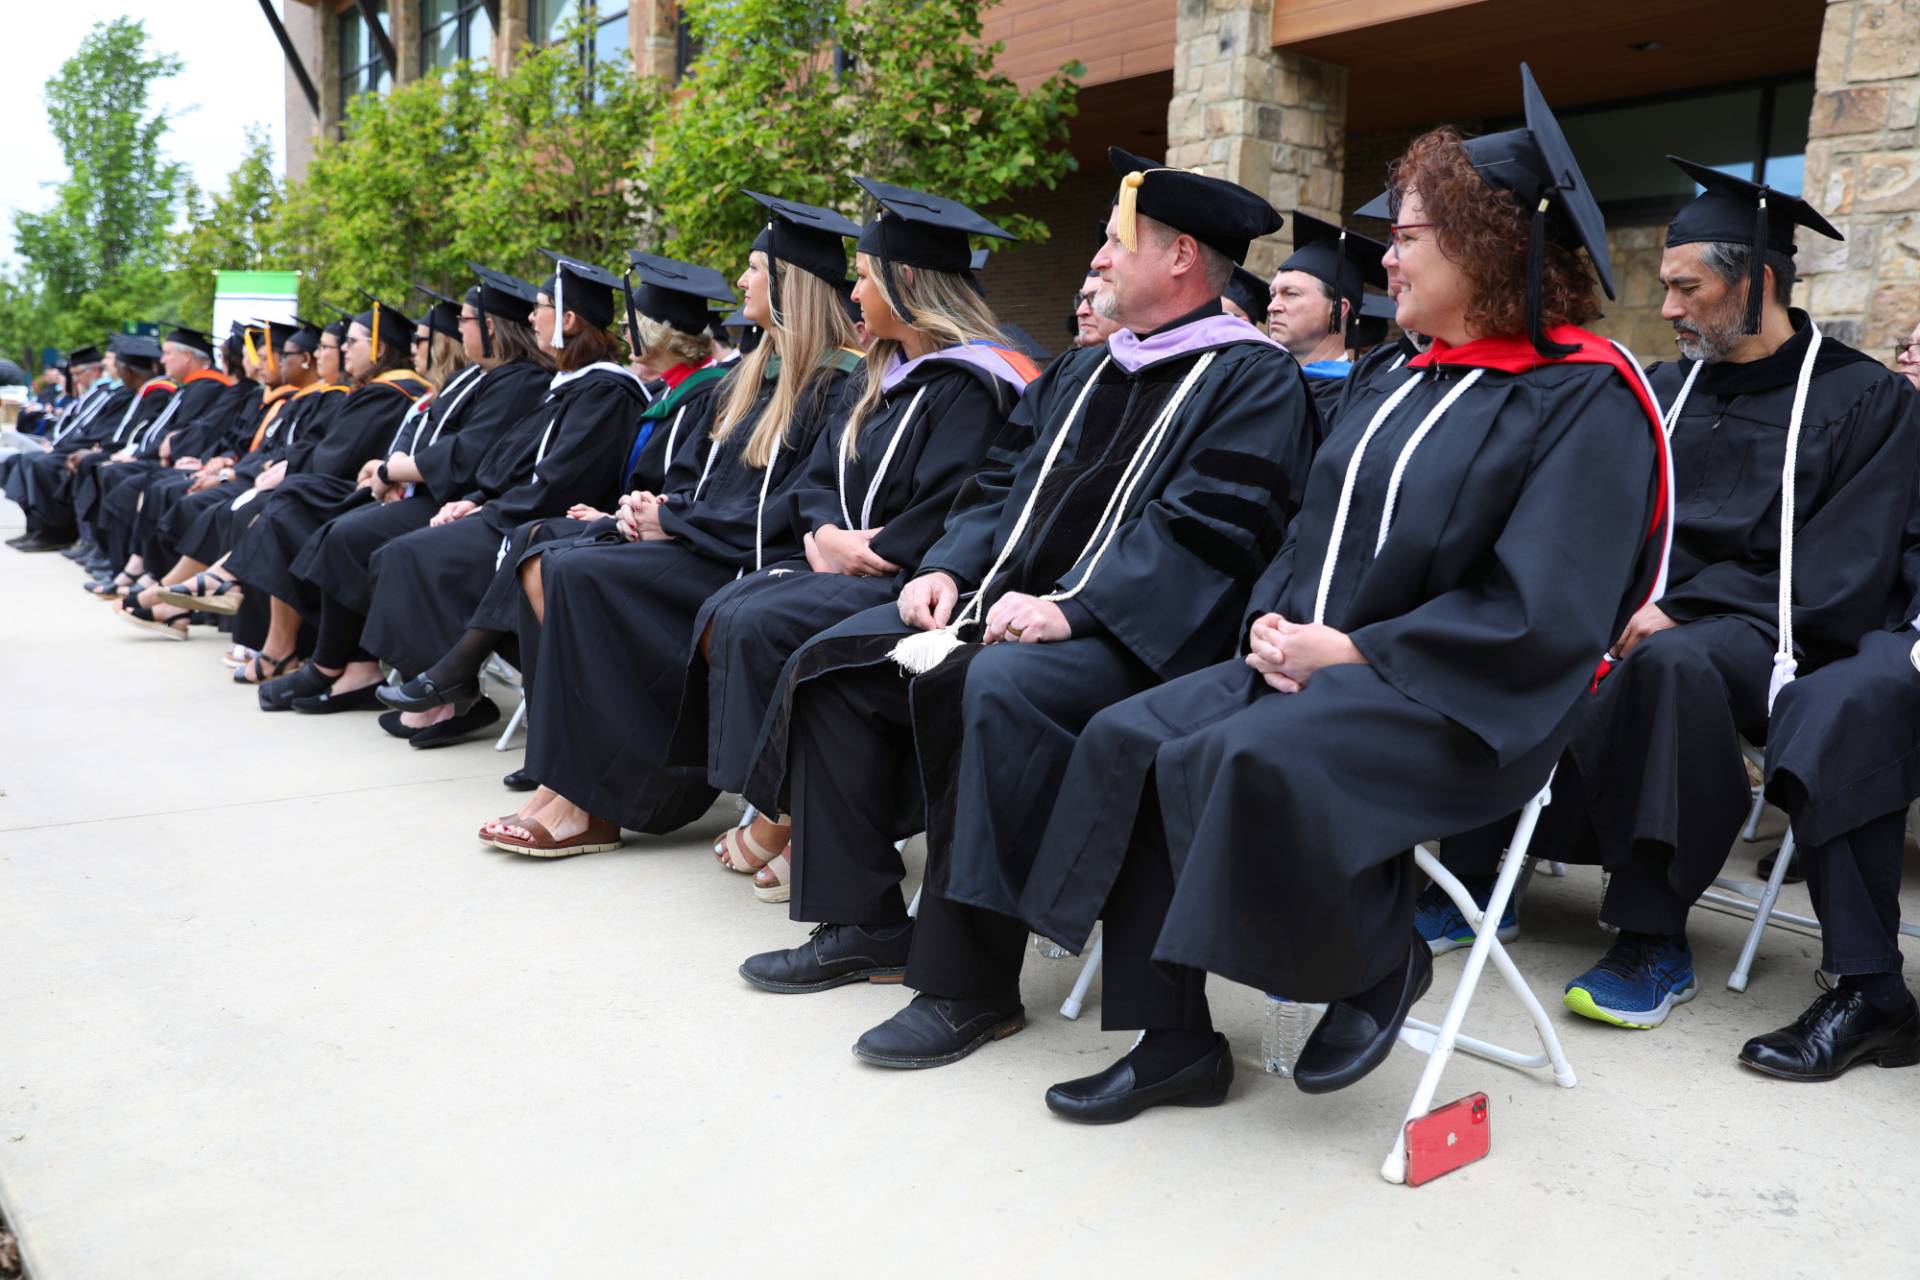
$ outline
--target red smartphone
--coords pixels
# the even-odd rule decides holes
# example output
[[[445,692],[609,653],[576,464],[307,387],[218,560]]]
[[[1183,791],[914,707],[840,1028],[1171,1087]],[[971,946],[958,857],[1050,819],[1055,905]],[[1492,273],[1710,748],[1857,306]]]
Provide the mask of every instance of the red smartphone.
[[[1405,1141],[1407,1157],[1406,1180],[1409,1185],[1418,1186],[1487,1156],[1490,1150],[1490,1129],[1487,1094],[1475,1093],[1430,1111],[1428,1115],[1406,1122]]]

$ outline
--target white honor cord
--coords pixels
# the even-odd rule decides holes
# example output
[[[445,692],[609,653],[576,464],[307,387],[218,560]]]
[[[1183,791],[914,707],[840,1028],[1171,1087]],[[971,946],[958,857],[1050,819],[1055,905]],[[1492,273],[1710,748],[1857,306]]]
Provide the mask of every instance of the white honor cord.
[[[485,371],[480,371],[480,376],[476,376],[462,386],[458,394],[445,406],[445,411],[436,417],[434,430],[428,441],[429,448],[436,443],[441,435],[446,422],[483,379]],[[469,371],[478,370],[479,366],[469,366]],[[460,381],[456,378],[454,385],[459,387]]]
[[[710,439],[708,453],[703,463],[701,473],[697,481],[692,500],[698,501],[703,491],[714,463],[720,441],[714,441]]]
[[[1668,410],[1663,420],[1664,433],[1670,438],[1676,426],[1682,409],[1689,397],[1696,380],[1706,361],[1696,361],[1690,369],[1672,405]]]
[[[867,487],[859,525],[855,526],[847,503],[846,475],[851,453],[851,436],[843,431],[838,452],[838,493],[843,516],[843,528],[864,530],[870,527],[872,507],[896,450],[910,428],[914,416],[926,390],[924,383],[915,393],[899,425],[882,456],[879,466]]]
[[[164,426],[168,423],[180,406],[182,391],[176,391],[167,406],[153,422],[140,429],[129,442],[130,447],[139,448]]]
[[[398,448],[402,438],[406,433],[410,424],[416,424],[424,412],[418,400],[405,413],[385,454],[390,457]]]
[[[672,466],[677,436],[680,425],[686,411],[686,406],[684,401],[676,411],[669,428],[666,440],[665,469],[670,470]]]
[[[754,568],[756,572],[762,567],[763,547],[763,520],[764,506],[769,488],[772,472],[782,445],[780,438],[776,437],[774,442],[773,449],[763,473],[755,514],[755,547]]]
[[[1796,512],[1797,451],[1813,369],[1823,339],[1818,327],[1809,319],[1811,338],[1799,369],[1789,422],[1781,484],[1779,579],[1777,610],[1778,643],[1769,684],[1768,703],[1769,714],[1778,693],[1797,675],[1797,661],[1794,655],[1792,605],[1792,582]]]
[[[1387,372],[1392,372],[1397,370],[1405,364],[1409,357],[1403,352],[1398,354],[1388,367]]]
[[[1414,451],[1453,403],[1483,375],[1484,369],[1475,367],[1453,387],[1426,416],[1403,446],[1392,471],[1379,525],[1374,552],[1376,558],[1387,538],[1404,475]]]
[[[111,443],[119,444],[130,420],[139,407],[144,395],[144,389],[136,392],[116,427]]]
[[[1320,575],[1312,620],[1316,624],[1323,623],[1331,584],[1350,509],[1359,467],[1369,443],[1390,415],[1422,380],[1423,373],[1418,372],[1402,383],[1374,414],[1349,459]]]

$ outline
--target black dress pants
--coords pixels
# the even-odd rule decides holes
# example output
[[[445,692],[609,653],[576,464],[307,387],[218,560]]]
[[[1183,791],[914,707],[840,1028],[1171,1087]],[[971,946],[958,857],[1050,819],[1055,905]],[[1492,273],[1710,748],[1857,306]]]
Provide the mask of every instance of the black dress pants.
[[[1122,866],[1102,912],[1104,927],[1102,959],[1102,1028],[1108,1030],[1209,1030],[1212,1026],[1203,970],[1155,962],[1153,954],[1173,899],[1175,884],[1159,801],[1157,779],[1149,773]]]

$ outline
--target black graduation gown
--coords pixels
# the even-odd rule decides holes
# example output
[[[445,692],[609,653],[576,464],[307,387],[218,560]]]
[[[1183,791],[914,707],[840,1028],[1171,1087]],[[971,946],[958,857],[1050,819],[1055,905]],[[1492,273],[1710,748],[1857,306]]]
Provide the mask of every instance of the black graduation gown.
[[[287,474],[278,486],[251,501],[263,504],[238,537],[226,569],[253,591],[278,598],[308,612],[319,603],[289,568],[306,541],[322,523],[370,498],[370,491],[357,485],[359,469],[368,459],[382,457],[403,418],[431,386],[409,371],[384,374],[351,391],[329,419],[324,433],[302,434],[287,454]]]
[[[878,403],[856,437],[858,448],[842,475],[839,463],[847,417],[837,418],[819,438],[805,474],[791,496],[792,527],[805,533],[832,524],[844,529],[880,528],[871,550],[902,569],[895,577],[868,577],[812,572],[803,556],[746,575],[709,596],[691,628],[696,638],[711,629],[711,663],[692,650],[666,764],[705,768],[709,783],[723,791],[742,790],[783,668],[798,646],[828,627],[895,597],[939,535],[958,494],[984,464],[1011,469],[1032,439],[1029,430],[1006,423],[1025,384],[1011,384],[976,364],[937,355],[916,364]]]
[[[1380,406],[1403,379],[1421,379],[1370,442],[1359,470],[1323,617],[1349,635],[1369,663],[1322,668],[1297,695],[1275,692],[1237,656],[1107,709],[1082,732],[1026,885],[977,876],[959,890],[984,906],[1018,893],[1020,913],[1036,930],[1078,950],[1105,906],[1125,860],[1145,858],[1157,832],[1136,832],[1142,787],[1154,784],[1174,886],[1151,956],[1310,1002],[1363,991],[1404,959],[1411,931],[1415,843],[1484,825],[1521,806],[1544,782],[1564,740],[1569,710],[1591,679],[1599,656],[1651,582],[1659,554],[1648,538],[1660,480],[1649,415],[1619,372],[1601,365],[1556,363],[1522,373],[1484,372],[1439,421],[1406,466],[1387,535],[1377,551],[1391,474],[1417,424],[1469,375],[1458,366],[1383,380],[1357,391],[1316,461],[1304,506],[1287,545],[1253,590],[1250,612],[1234,625],[1242,649],[1249,624],[1267,611],[1310,622],[1349,461]]]
[[[253,488],[258,476],[270,465],[285,458],[290,446],[309,431],[322,431],[335,410],[343,407],[351,392],[347,387],[335,384],[315,384],[301,390],[267,426],[259,448],[249,452],[235,464],[236,479],[189,500],[180,518],[185,524],[175,542],[182,554],[211,565],[235,546],[240,534],[262,510],[266,493],[241,501]]]
[[[370,558],[371,587],[363,646],[409,676],[417,674],[441,657],[462,634],[503,555],[506,536],[522,522],[561,515],[576,502],[607,508],[617,501],[618,472],[634,433],[634,424],[644,406],[637,378],[610,365],[597,365],[559,382],[533,412],[498,437],[477,469],[472,490],[456,497],[481,503],[479,511],[449,524],[421,529],[386,542]]]
[[[1677,517],[1669,586],[1658,607],[1681,625],[1643,640],[1582,703],[1551,805],[1542,820],[1543,847],[1566,861],[1598,862],[1613,871],[1601,915],[1609,923],[1643,932],[1680,933],[1691,905],[1719,873],[1751,800],[1738,740],[1763,742],[1776,627],[1781,473],[1795,381],[1811,336],[1804,313],[1795,311],[1796,336],[1765,360],[1702,368],[1672,432]],[[1900,570],[1901,535],[1920,462],[1920,402],[1903,379],[1842,344],[1825,339],[1810,384],[1798,451],[1794,553],[1794,640],[1801,674],[1852,651],[1861,635],[1881,625]],[[1688,368],[1669,364],[1651,374],[1662,404],[1672,404]]]
[[[131,460],[113,461],[117,454],[132,452],[138,442],[166,412],[178,390],[172,381],[154,378],[143,386],[130,415],[125,416],[97,453],[83,456],[77,467],[72,493],[72,503],[77,519],[91,531],[96,528],[105,494],[115,474],[125,468],[138,468],[139,464]]]
[[[475,373],[473,377],[440,393],[405,440],[395,440],[396,448],[409,450],[425,478],[409,496],[385,503],[362,502],[330,520],[313,533],[291,565],[291,575],[356,613],[365,613],[371,602],[370,560],[376,550],[394,538],[426,527],[445,501],[438,493],[466,493],[490,444],[537,409],[546,396],[551,372],[524,360]]]
[[[1158,682],[1201,667],[1229,653],[1252,579],[1277,548],[1305,488],[1317,422],[1291,357],[1244,325],[1213,314],[1186,318],[1153,339],[1161,354],[1131,371],[1099,348],[1067,354],[1030,388],[1010,420],[1035,436],[1008,489],[953,513],[921,569],[946,571],[968,592],[976,588],[1018,522],[1051,447],[1085,388],[1092,386],[991,595],[1080,587],[1064,604],[1073,638],[1057,644],[966,644],[908,686],[910,731],[886,736],[897,765],[864,774],[815,756],[810,708],[840,696],[843,685],[900,699],[889,651],[907,631],[892,603],[868,610],[812,639],[789,663],[746,794],[763,811],[793,813],[795,840],[793,918],[863,923],[864,915],[844,915],[854,860],[889,857],[891,840],[925,829],[928,845],[926,892],[974,901],[974,883],[998,863],[1029,864],[1076,733],[1098,709]],[[1119,530],[1096,566],[1088,543],[1148,432],[1191,376],[1192,390],[1116,518]]]
[[[1351,381],[1352,373],[1345,377],[1329,378],[1307,376],[1303,373],[1303,378],[1323,424],[1331,421]]]
[[[131,545],[156,572],[164,572],[178,558],[176,509],[195,479],[197,472],[174,469],[155,475],[147,485],[132,528]],[[199,457],[203,463],[216,456],[237,457],[246,450],[265,406],[265,392],[258,382],[242,377],[229,386],[208,417],[226,417],[219,437],[201,453],[175,456]]]
[[[96,534],[111,560],[124,564],[136,547],[136,524],[147,488],[182,459],[197,455],[196,443],[223,430],[231,417],[233,381],[217,371],[202,370],[186,377],[162,414],[141,430],[134,459],[95,473],[100,487],[99,507],[94,519]]]
[[[68,530],[76,523],[73,502],[76,471],[68,469],[67,460],[72,454],[104,444],[135,407],[138,392],[125,386],[109,389],[90,417],[44,453],[19,455],[19,461],[6,479],[5,495],[17,503],[39,527]]]
[[[529,702],[528,773],[576,803],[629,829],[652,833],[671,831],[703,814],[716,795],[701,771],[660,769],[695,640],[692,623],[708,596],[741,574],[795,555],[801,538],[792,526],[790,496],[827,421],[844,411],[843,394],[853,359],[837,352],[831,365],[815,377],[786,425],[784,442],[765,469],[747,466],[742,453],[772,395],[776,380],[770,367],[751,416],[704,450],[704,479],[685,487],[691,467],[677,468],[660,521],[667,540],[627,543],[606,521],[570,542],[552,541],[540,547],[546,624],[535,627],[528,608],[521,632],[522,658],[537,644]]]

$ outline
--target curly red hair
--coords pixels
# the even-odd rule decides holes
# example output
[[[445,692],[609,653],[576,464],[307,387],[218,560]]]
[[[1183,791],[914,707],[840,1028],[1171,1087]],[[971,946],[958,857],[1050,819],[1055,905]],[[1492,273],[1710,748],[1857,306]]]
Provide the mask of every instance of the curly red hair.
[[[1491,187],[1473,167],[1457,130],[1444,126],[1419,136],[1390,168],[1390,181],[1396,205],[1409,189],[1419,191],[1427,222],[1434,223],[1438,247],[1468,277],[1471,293],[1466,320],[1471,329],[1491,336],[1526,333],[1526,275],[1531,214],[1512,192]],[[1585,323],[1601,315],[1597,282],[1583,253],[1549,236],[1542,271],[1542,326]]]

